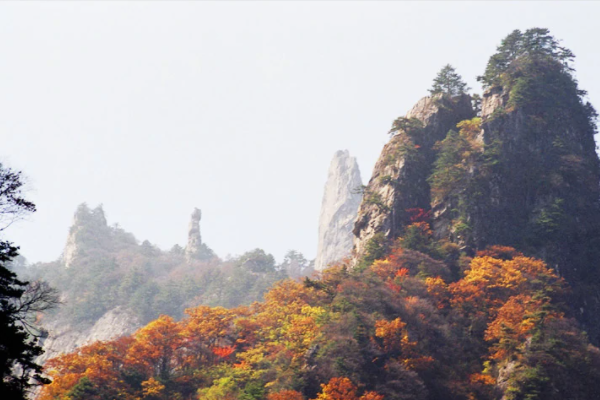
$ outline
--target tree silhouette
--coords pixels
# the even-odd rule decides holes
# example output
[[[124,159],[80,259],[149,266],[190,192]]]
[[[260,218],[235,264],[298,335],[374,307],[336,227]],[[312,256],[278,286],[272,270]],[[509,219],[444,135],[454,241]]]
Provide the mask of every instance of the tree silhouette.
[[[42,370],[41,366],[35,363],[35,358],[44,352],[36,341],[45,333],[36,329],[32,322],[34,315],[51,307],[58,302],[56,293],[45,284],[24,282],[17,279],[17,275],[8,269],[7,265],[18,255],[18,247],[7,241],[0,241],[0,392],[4,400],[25,399],[30,386],[37,384],[48,384],[49,380],[41,376]],[[22,198],[21,188],[22,184],[20,172],[16,172],[0,164],[0,231],[25,214],[36,210],[34,204]]]

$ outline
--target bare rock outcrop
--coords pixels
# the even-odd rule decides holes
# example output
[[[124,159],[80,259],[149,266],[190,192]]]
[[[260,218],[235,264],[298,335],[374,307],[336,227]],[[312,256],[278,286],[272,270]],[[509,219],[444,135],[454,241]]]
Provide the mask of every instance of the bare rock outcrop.
[[[62,258],[66,268],[71,267],[78,257],[84,252],[87,243],[94,243],[94,246],[105,245],[107,237],[109,234],[109,229],[102,205],[100,205],[93,209],[91,209],[84,203],[79,205],[74,215],[73,222],[71,226],[63,253]]]
[[[185,250],[185,255],[188,262],[195,260],[203,260],[208,259],[214,256],[214,254],[210,248],[205,244],[202,241],[200,230],[201,210],[197,208],[195,208],[192,214],[188,228],[188,241]]]
[[[385,146],[377,162],[368,185],[365,190],[354,229],[355,261],[364,256],[371,242],[380,238],[389,241],[397,237],[410,218],[409,210],[421,208],[425,210],[430,209],[430,189],[427,179],[430,175],[435,158],[434,144],[438,141],[443,140],[450,129],[455,129],[457,122],[475,117],[470,97],[466,95],[452,97],[443,95],[422,98],[405,116],[396,121],[392,139]]]
[[[191,258],[195,258],[198,253],[201,249],[202,242],[200,230],[201,210],[195,208],[192,214],[188,229],[188,242],[185,251],[186,257]]]
[[[358,190],[362,186],[362,182],[359,168],[355,158],[350,156],[347,150],[336,152],[331,162],[324,191],[319,222],[319,231],[318,248],[315,263],[315,270],[322,270],[329,264],[350,255],[353,244],[353,237],[352,230],[363,195]]]
[[[74,325],[67,323],[62,319],[54,319],[43,327],[48,331],[48,337],[42,342],[44,353],[38,360],[40,364],[51,358],[74,351],[78,348],[92,343],[98,341],[103,341],[115,339],[119,337],[131,334],[141,327],[142,323],[135,315],[121,307],[117,307],[108,311],[92,325]]]

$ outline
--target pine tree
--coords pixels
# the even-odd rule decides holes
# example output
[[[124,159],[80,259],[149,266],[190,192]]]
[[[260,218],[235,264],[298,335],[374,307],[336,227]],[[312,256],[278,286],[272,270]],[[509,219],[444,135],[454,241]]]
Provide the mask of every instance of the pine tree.
[[[42,367],[34,362],[36,357],[42,354],[43,350],[38,344],[38,339],[44,336],[44,332],[36,328],[31,320],[38,313],[53,307],[58,302],[56,292],[45,284],[38,282],[31,283],[20,281],[15,273],[6,267],[18,254],[18,248],[7,241],[0,241],[0,393],[3,400],[20,400],[26,398],[31,385],[51,383],[48,379],[41,376]],[[35,211],[35,205],[22,197],[22,181],[20,173],[0,165],[0,232],[17,219],[29,212]]]
[[[501,45],[497,47],[497,52],[490,59],[487,65],[484,75],[478,77],[477,80],[482,82],[485,88],[502,84],[502,75],[511,71],[511,65],[513,69],[520,67],[518,61],[521,59],[551,60],[560,64],[564,72],[568,73],[572,72],[571,64],[574,59],[574,54],[567,48],[560,46],[559,41],[552,36],[547,28],[533,28],[525,31],[515,30],[502,40]]]
[[[41,377],[42,368],[34,362],[35,358],[44,352],[37,344],[35,339],[27,331],[19,320],[20,314],[19,300],[26,294],[26,283],[18,280],[15,274],[0,264],[0,391],[7,400],[16,400],[25,399],[26,392],[30,385],[30,378],[34,378],[39,383],[50,383],[47,379]],[[5,264],[17,255],[17,248],[6,242],[0,242],[0,263]]]
[[[429,91],[432,95],[441,93],[456,96],[464,93],[470,89],[452,65],[448,64],[442,68],[434,80],[433,86]]]

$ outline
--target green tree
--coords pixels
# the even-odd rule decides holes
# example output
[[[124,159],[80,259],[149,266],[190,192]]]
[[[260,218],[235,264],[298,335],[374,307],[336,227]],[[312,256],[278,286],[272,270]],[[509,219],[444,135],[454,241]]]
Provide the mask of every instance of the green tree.
[[[296,278],[310,275],[314,270],[312,264],[304,257],[302,253],[294,250],[289,250],[285,255],[282,264],[278,266],[278,269],[285,271],[289,277]]]
[[[240,256],[237,262],[239,265],[248,270],[254,272],[273,272],[275,269],[275,259],[271,254],[267,254],[263,249],[257,249],[247,252]]]
[[[38,344],[38,339],[44,335],[43,331],[37,330],[31,320],[34,315],[51,307],[57,302],[56,293],[47,286],[39,283],[30,284],[19,280],[16,275],[7,268],[12,259],[18,256],[18,248],[7,241],[0,241],[0,391],[3,400],[25,399],[31,386],[35,384],[48,384],[49,380],[41,376],[42,367],[35,363],[35,358],[44,352]],[[24,199],[21,192],[22,182],[20,173],[4,167],[0,163],[0,220],[3,224],[0,230],[4,230],[8,225],[28,212],[36,211],[34,204]]]
[[[466,93],[470,89],[452,65],[448,64],[443,67],[437,75],[433,82],[434,82],[432,87],[429,91],[432,95],[441,93],[450,95],[451,97]]]
[[[560,46],[558,40],[551,36],[549,30],[544,28],[533,28],[525,31],[515,30],[503,39],[495,54],[490,59],[487,65],[484,75],[477,78],[486,87],[490,87],[496,85],[501,84],[501,79],[503,74],[518,66],[518,61],[523,58],[529,59],[534,58],[540,60],[544,59],[557,61],[562,65],[565,71],[572,71],[570,64],[574,58],[574,54],[568,49]]]

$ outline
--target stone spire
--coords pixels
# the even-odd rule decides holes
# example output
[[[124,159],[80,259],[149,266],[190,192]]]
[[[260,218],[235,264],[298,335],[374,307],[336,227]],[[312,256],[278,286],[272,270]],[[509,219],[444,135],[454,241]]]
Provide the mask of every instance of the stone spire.
[[[319,224],[319,236],[318,247],[315,265],[315,270],[323,270],[328,264],[349,256],[353,246],[353,237],[352,230],[363,195],[357,189],[361,188],[362,182],[359,168],[355,158],[350,156],[347,150],[336,152],[331,162],[325,187],[322,203]]]
[[[202,243],[200,231],[201,209],[195,208],[191,216],[188,231],[188,240],[185,252],[187,259],[199,258],[198,257],[202,250]]]

